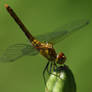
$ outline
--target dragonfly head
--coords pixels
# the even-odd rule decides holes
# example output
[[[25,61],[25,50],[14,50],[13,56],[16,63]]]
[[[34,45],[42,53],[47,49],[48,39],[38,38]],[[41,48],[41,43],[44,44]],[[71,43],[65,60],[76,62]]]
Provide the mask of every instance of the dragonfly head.
[[[64,56],[64,52],[63,54],[62,52],[58,54],[56,60],[57,64],[64,64],[64,63],[66,59],[65,54]]]

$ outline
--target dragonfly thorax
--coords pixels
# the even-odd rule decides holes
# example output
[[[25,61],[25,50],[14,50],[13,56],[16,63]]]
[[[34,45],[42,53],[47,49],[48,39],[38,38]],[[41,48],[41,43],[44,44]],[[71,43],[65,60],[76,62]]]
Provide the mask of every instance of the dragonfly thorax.
[[[59,64],[64,64],[64,63],[66,59],[65,54],[64,56],[64,52],[63,54],[62,52],[58,54],[56,59],[56,63]]]

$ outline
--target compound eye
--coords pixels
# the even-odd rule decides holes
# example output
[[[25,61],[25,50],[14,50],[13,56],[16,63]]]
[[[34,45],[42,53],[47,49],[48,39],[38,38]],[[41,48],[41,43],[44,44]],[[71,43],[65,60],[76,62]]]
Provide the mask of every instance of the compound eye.
[[[65,57],[64,53],[62,53],[62,57]]]
[[[57,62],[59,64],[64,64],[64,63],[66,59],[65,55],[63,54],[65,53],[60,53],[57,58],[58,59]]]
[[[61,52],[58,57],[60,58],[64,57],[64,53]]]
[[[63,58],[65,58],[64,54],[62,57]]]

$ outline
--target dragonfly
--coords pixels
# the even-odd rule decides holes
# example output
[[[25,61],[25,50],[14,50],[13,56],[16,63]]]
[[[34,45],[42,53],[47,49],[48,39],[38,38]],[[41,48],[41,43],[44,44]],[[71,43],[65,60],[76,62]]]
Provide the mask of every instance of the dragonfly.
[[[43,71],[43,77],[45,82],[45,73],[47,69],[47,71],[50,75],[52,70],[54,71],[58,66],[59,64],[60,66],[64,65],[65,61],[66,61],[66,57],[63,52],[61,52],[58,54],[56,53],[56,49],[55,51],[53,44],[54,45],[59,42],[63,40],[70,35],[75,32],[88,25],[89,23],[89,21],[87,20],[82,20],[70,23],[71,24],[67,24],[63,27],[59,29],[61,30],[51,32],[46,34],[40,35],[36,37],[33,36],[25,26],[21,20],[19,18],[11,7],[7,4],[5,4],[5,7],[8,12],[10,15],[22,30],[23,31],[25,35],[28,39],[31,44],[15,44],[7,48],[6,50],[0,58],[0,61],[5,62],[11,62],[15,61],[20,58],[27,55],[32,56],[34,56],[38,54],[39,53],[47,59],[48,61]],[[48,70],[49,65],[50,67]]]

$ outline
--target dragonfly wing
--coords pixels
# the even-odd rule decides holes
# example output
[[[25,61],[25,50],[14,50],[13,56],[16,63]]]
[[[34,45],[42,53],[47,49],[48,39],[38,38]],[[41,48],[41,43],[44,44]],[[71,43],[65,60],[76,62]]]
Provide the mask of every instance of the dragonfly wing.
[[[9,46],[1,56],[0,59],[1,62],[12,62],[26,55],[32,55],[30,56],[35,55],[39,54],[38,53],[35,49],[35,48],[31,46],[33,45],[25,44],[14,44],[16,45]]]
[[[51,42],[54,44],[55,44],[61,40],[65,39],[66,37],[72,33],[73,33],[79,30],[89,24],[89,21],[87,20],[79,20],[77,21],[73,21],[72,23],[68,24],[65,25],[59,28],[53,32],[48,33],[44,35],[41,35],[37,37],[40,41],[44,41]]]

